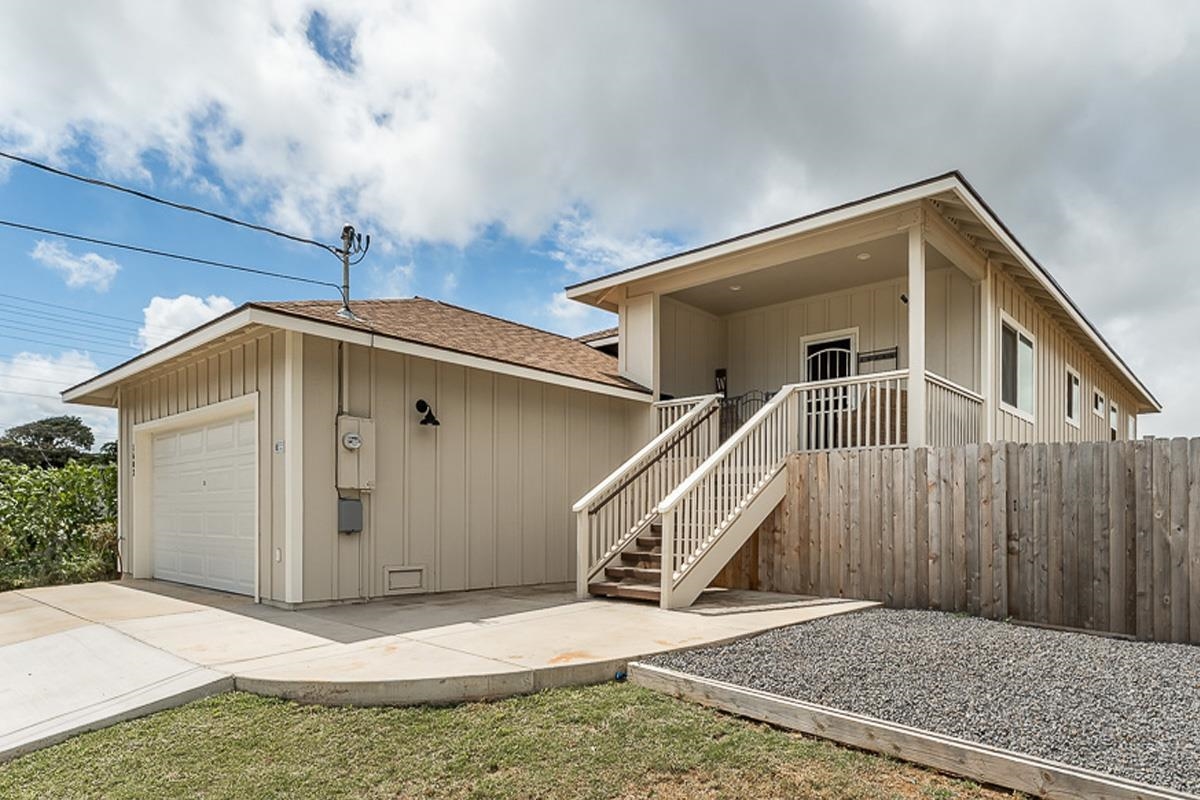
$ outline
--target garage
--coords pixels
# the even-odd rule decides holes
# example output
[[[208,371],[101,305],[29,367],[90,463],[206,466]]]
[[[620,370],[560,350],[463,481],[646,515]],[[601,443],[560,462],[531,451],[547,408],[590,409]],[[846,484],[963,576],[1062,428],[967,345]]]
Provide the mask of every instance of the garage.
[[[154,434],[152,441],[152,476],[153,574],[155,578],[243,594],[255,593],[256,501],[256,426],[252,413]]]

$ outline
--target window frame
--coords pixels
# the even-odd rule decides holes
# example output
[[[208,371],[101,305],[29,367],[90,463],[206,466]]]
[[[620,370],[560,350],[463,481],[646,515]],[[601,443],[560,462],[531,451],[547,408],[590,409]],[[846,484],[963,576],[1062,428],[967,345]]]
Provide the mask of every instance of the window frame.
[[[1081,429],[1083,386],[1080,373],[1069,364],[1065,364],[1065,369],[1068,380],[1067,408],[1065,410],[1065,419],[1066,423],[1077,430]],[[1074,387],[1078,392],[1078,398],[1075,410],[1075,417],[1070,416],[1070,399],[1071,386],[1069,380],[1074,378]]]
[[[1037,337],[1005,311],[1001,310],[999,316],[999,328],[997,344],[1000,350],[997,360],[1000,371],[998,391],[999,409],[1032,424],[1036,422],[1037,400]],[[1020,338],[1023,337],[1029,341],[1032,353],[1032,361],[1030,377],[1033,406],[1032,411],[1026,411],[1005,401],[1003,395],[1003,377],[1004,367],[1003,334],[1006,325],[1018,335],[1017,350],[1019,360]],[[1020,394],[1020,374],[1018,368],[1017,379],[1018,403]]]
[[[1106,394],[1097,387],[1093,387],[1093,395],[1092,412],[1096,417],[1106,421],[1106,413],[1108,405]],[[1097,400],[1099,400],[1099,404],[1097,404]],[[1096,408],[1099,405],[1099,410]]]
[[[1126,416],[1126,433],[1128,441],[1135,441],[1137,438],[1137,414],[1131,413]]]
[[[1115,401],[1110,401],[1108,407],[1108,425],[1110,436],[1110,441],[1118,441],[1121,437],[1120,425],[1121,415],[1119,404]]]

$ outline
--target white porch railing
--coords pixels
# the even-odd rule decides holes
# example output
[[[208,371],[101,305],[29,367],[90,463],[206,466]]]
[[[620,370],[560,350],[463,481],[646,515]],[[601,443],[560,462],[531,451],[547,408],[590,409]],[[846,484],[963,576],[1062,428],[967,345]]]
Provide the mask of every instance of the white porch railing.
[[[719,394],[659,403],[656,413],[660,426],[665,418],[675,417],[654,439],[572,506],[577,518],[577,591],[580,597],[586,596],[588,584],[642,530],[656,517],[658,503],[705,460],[717,446],[719,431]]]
[[[927,371],[926,376],[927,439],[930,446],[956,446],[980,442],[983,435],[984,398],[975,392]]]
[[[699,404],[708,400],[715,395],[704,395],[657,402],[654,404],[657,432],[662,433]]]
[[[839,449],[861,447],[897,447],[907,444],[908,373],[905,369],[795,385],[800,419],[798,449],[802,451]]]

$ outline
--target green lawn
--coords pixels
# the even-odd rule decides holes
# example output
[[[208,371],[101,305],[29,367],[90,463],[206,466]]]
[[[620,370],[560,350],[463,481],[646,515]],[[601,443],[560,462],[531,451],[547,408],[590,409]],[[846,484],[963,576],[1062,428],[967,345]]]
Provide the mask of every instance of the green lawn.
[[[1000,797],[998,793],[886,759],[751,723],[627,685],[611,685],[550,691],[529,697],[439,709],[368,709],[311,707],[234,692],[85,735],[0,766],[0,798],[344,798],[675,798],[712,797],[751,798]]]

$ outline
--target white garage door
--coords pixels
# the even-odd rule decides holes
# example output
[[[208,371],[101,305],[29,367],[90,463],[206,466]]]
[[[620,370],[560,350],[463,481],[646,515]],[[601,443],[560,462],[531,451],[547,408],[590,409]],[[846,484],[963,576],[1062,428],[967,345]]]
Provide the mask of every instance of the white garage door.
[[[254,594],[256,458],[256,431],[252,415],[156,435],[153,441],[153,571],[156,578],[245,594]]]

